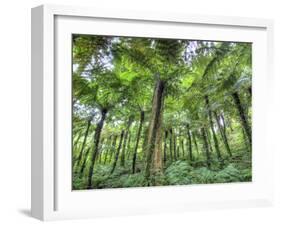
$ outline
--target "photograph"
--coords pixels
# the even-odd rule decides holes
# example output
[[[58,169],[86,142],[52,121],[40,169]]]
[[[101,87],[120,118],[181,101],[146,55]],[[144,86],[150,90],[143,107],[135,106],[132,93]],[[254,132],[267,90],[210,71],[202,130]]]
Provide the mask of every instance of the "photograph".
[[[226,183],[243,183],[252,181],[252,43],[244,42],[209,40],[174,39],[147,37],[133,37],[72,34],[72,151],[72,190],[127,188],[162,186],[180,186]]]

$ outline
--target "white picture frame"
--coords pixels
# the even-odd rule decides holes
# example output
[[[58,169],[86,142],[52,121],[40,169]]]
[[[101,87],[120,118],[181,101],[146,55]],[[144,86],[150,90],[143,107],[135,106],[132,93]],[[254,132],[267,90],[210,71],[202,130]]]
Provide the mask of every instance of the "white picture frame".
[[[273,154],[267,139],[261,139],[267,136],[267,123],[271,102],[265,101],[272,96],[273,76],[272,70],[273,52],[273,24],[271,20],[247,18],[172,14],[147,12],[135,12],[95,9],[79,7],[48,5],[44,5],[32,9],[32,187],[32,194],[31,209],[32,216],[42,220],[49,220],[93,217],[182,211],[199,209],[260,206],[271,205],[273,200],[273,179],[269,176],[272,172]],[[69,40],[72,33],[137,36],[148,37],[159,37],[232,41],[248,41],[253,42],[253,114],[253,182],[244,184],[222,184],[141,188],[76,191],[71,191],[71,145],[69,141],[71,137],[69,100],[71,91],[71,46]]]

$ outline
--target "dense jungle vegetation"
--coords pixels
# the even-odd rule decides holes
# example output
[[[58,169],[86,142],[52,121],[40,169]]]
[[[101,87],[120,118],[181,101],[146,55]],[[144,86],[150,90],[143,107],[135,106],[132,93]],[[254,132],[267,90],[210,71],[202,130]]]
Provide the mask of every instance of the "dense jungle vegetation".
[[[251,86],[252,66],[251,60],[252,44],[246,43],[143,38],[93,36],[87,35],[73,35],[73,119],[73,149],[72,184],[74,190],[150,186],[241,182],[252,181],[251,168],[251,120],[252,114],[251,101],[252,91]]]

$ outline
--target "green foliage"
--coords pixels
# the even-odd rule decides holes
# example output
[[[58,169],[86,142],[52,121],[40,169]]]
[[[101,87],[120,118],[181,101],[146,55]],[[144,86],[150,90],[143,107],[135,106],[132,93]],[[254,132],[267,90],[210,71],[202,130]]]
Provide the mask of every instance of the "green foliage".
[[[88,189],[88,178],[92,179],[91,189],[173,185],[243,182],[252,180],[251,139],[249,135],[252,115],[251,102],[252,61],[251,57],[252,47],[250,43],[244,43],[166,39],[73,35],[73,134],[73,189]],[[163,85],[162,95],[156,92],[157,83]],[[86,126],[90,120],[89,134],[85,136]],[[89,170],[93,166],[93,173],[89,176]],[[106,114],[102,122],[102,111]],[[121,155],[125,163],[120,164]],[[155,152],[161,157],[155,159]],[[142,129],[138,135],[140,124]],[[141,112],[144,116],[141,122]],[[81,162],[77,161],[81,155]],[[95,156],[94,161],[89,161]],[[130,126],[127,125],[130,118]],[[121,139],[121,134],[125,134]]]
[[[138,187],[145,186],[144,174],[140,173],[132,174],[128,174],[128,170],[118,166],[112,175],[111,173],[110,175],[111,167],[112,166],[103,166],[99,165],[96,170],[96,172],[93,176],[94,185],[92,186],[95,188],[101,189],[102,188],[110,188],[131,187]],[[77,178],[73,181],[75,181],[74,186],[76,189],[84,186],[82,185],[86,183],[81,178]]]
[[[226,167],[221,170],[215,171],[209,169],[205,167],[195,168],[191,166],[185,161],[177,161],[171,165],[166,169],[165,174],[168,184],[173,185],[199,184],[220,183],[236,182],[247,181],[251,181],[251,170],[247,169],[239,170],[232,164],[227,165]]]
[[[200,168],[196,169],[195,170],[191,172],[191,176],[193,179],[194,183],[202,184],[215,183],[215,172],[210,170],[205,167]]]
[[[193,167],[189,165],[187,161],[175,161],[177,162],[173,162],[167,169],[166,168],[165,175],[167,179],[167,184],[172,185],[178,185],[191,184],[192,182],[189,176],[190,173],[193,168]]]
[[[219,183],[234,182],[238,181],[242,181],[241,174],[241,172],[237,169],[235,168],[233,164],[229,164],[227,167],[217,173],[215,177],[215,181],[217,181]]]
[[[231,163],[220,170],[211,170],[206,167],[196,167],[191,165],[185,160],[179,160],[174,162],[166,169],[162,175],[155,176],[150,180],[155,180],[162,185],[178,185],[201,184],[219,183],[242,182],[250,182],[252,179],[252,173],[251,168],[239,169],[235,165]],[[96,172],[93,177],[94,184],[92,188],[112,188],[135,187],[139,187],[146,186],[148,183],[144,177],[143,173],[130,174],[129,167],[128,165],[124,168],[118,166],[113,174],[110,174],[111,166],[106,166],[98,165]],[[86,185],[86,179],[79,177],[76,175],[74,179],[73,189],[83,189]],[[196,165],[195,161],[192,165]]]

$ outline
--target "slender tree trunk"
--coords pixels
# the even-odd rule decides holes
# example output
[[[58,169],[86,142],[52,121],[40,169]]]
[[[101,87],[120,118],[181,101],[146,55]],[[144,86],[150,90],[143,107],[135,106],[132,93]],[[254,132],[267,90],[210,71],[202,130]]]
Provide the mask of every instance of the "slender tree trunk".
[[[205,151],[206,157],[206,163],[208,168],[210,168],[211,164],[211,160],[209,150],[208,143],[207,139],[206,130],[203,126],[201,129],[201,134],[203,142],[203,146]]]
[[[133,136],[130,132],[128,136],[127,149],[127,159],[130,160],[131,154],[131,150],[132,152],[131,148],[131,144],[132,136]]]
[[[219,161],[223,161],[222,160],[221,154],[218,141],[216,135],[213,123],[212,115],[212,111],[211,110],[208,96],[206,94],[205,99],[206,106],[208,110],[209,121],[212,133],[215,146],[216,154]]]
[[[178,157],[177,154],[176,143],[177,139],[175,130],[174,129],[173,139],[173,143],[174,157],[176,161]]]
[[[88,186],[86,186],[90,189],[92,186],[92,179],[94,166],[99,149],[99,145],[100,137],[103,127],[107,112],[107,109],[102,109],[101,112],[101,117],[100,121],[97,125],[95,130],[94,141],[94,145],[92,151],[91,165],[90,165],[88,177]]]
[[[144,111],[141,111],[140,114],[140,119],[139,126],[137,134],[136,142],[133,155],[132,168],[132,173],[134,174],[136,170],[136,166],[137,152],[139,144],[140,137],[141,135],[142,129],[144,118]]]
[[[113,139],[113,141],[110,148],[110,152],[109,163],[111,163],[113,154],[115,153],[116,143],[118,137],[116,134]]]
[[[214,114],[217,124],[217,125],[219,129],[222,139],[228,154],[229,154],[230,158],[232,155],[232,154],[231,150],[229,146],[228,140],[226,135],[225,130],[221,124],[220,121],[220,119],[216,112],[214,110]]]
[[[107,141],[106,149],[105,154],[104,164],[108,163],[107,162],[108,156],[110,149],[110,145],[112,137],[112,135],[110,135],[108,140]]]
[[[132,150],[131,145],[132,147],[131,143],[133,143],[133,133],[129,133],[129,139],[127,145],[127,159],[130,160],[131,158],[131,154],[135,155],[134,154],[133,151],[135,150]]]
[[[234,130],[232,126],[232,122],[231,118],[232,117],[226,116],[226,121],[223,115],[221,115],[221,116],[224,121],[224,126],[226,122],[229,127],[232,133]]]
[[[189,160],[192,161],[193,161],[192,151],[192,147],[191,136],[190,129],[189,125],[187,125],[187,129],[188,141],[188,145],[187,150],[189,150],[188,154],[189,152]]]
[[[83,153],[87,139],[91,123],[91,119],[89,119],[87,123],[87,125],[83,141],[81,149],[77,160],[77,164],[75,165],[79,166],[82,158]]]
[[[206,129],[206,132],[207,140],[209,144],[210,152],[213,153],[212,143],[210,137],[211,136],[210,133],[209,129]]]
[[[86,156],[84,156],[82,164],[80,170],[80,178],[84,173],[84,172],[88,158],[89,153],[91,149],[90,147],[86,150],[85,155]]]
[[[147,140],[149,127],[144,125],[143,125],[144,127],[142,137],[142,142],[143,140],[142,145],[142,158],[145,159],[146,159],[147,155],[146,150],[147,152]]]
[[[73,151],[77,146],[79,141],[82,135],[82,132],[79,132],[78,136],[74,143],[73,144]]]
[[[243,127],[245,131],[249,141],[251,147],[252,144],[252,141],[251,128],[248,122],[247,117],[244,110],[243,106],[242,106],[240,98],[237,92],[233,92],[232,95],[235,105],[239,114],[240,120]]]
[[[100,143],[98,150],[98,157],[97,155],[98,159],[98,163],[101,164],[102,162],[102,160],[103,150],[104,152],[103,148],[104,142],[104,138],[101,138],[99,143]]]
[[[194,132],[192,132],[192,136],[196,150],[197,156],[199,156],[199,154],[198,145],[196,140],[196,136]]]
[[[184,142],[184,140],[182,137],[181,142],[182,156],[184,159],[185,155]]]
[[[119,142],[118,148],[116,152],[114,162],[112,167],[111,174],[113,173],[116,167],[118,161],[119,155],[122,145],[124,134],[124,130],[122,130]]]
[[[249,145],[249,141],[245,133],[244,128],[241,128],[243,137],[246,150],[249,151],[250,149]]]
[[[124,167],[125,165],[125,155],[126,145],[127,141],[128,133],[129,132],[125,131],[124,136],[123,146],[121,150],[121,151],[120,166]]]
[[[248,92],[251,98],[252,96],[252,87],[250,87],[252,86],[248,87]]]
[[[167,144],[168,132],[169,131],[165,130],[164,143],[164,157],[163,162],[164,160],[164,166],[166,164],[167,158]]]
[[[123,148],[122,147],[121,159],[120,164],[123,168],[125,165],[125,158],[126,148],[127,140],[129,133],[130,128],[132,121],[133,118],[130,116],[128,120],[128,121],[124,137]]]
[[[170,128],[170,132],[169,139],[170,137],[169,141],[170,140],[169,142],[170,156],[171,161],[174,161],[172,160],[176,158],[173,158],[173,133],[172,128]]]
[[[227,134],[227,126],[231,127],[232,130],[230,131],[234,131],[233,130],[231,123],[232,122],[228,122],[225,120],[224,113],[220,113],[219,115],[219,119],[221,120],[223,126],[222,127],[225,134]]]
[[[156,84],[153,98],[151,115],[150,120],[148,136],[147,143],[147,158],[145,170],[145,177],[148,181],[148,185],[150,185],[151,174],[156,175],[162,172],[162,155],[161,157],[162,151],[161,152],[162,146],[161,128],[162,124],[162,116],[164,96],[164,88],[165,86],[163,81],[159,80],[158,80]],[[153,184],[157,184],[157,182],[153,182]]]
[[[79,141],[82,135],[82,132],[79,131],[78,136],[74,142],[73,141],[72,152],[72,168],[74,171],[75,167],[76,162],[77,164],[77,159],[78,159],[75,154],[76,154],[74,150],[75,150],[77,149],[78,151],[80,146],[78,145],[79,143]]]
[[[223,128],[225,135],[226,133],[226,124],[223,114],[221,114],[220,113],[219,118],[222,122],[223,125],[222,129]],[[231,124],[230,122],[229,124]]]

